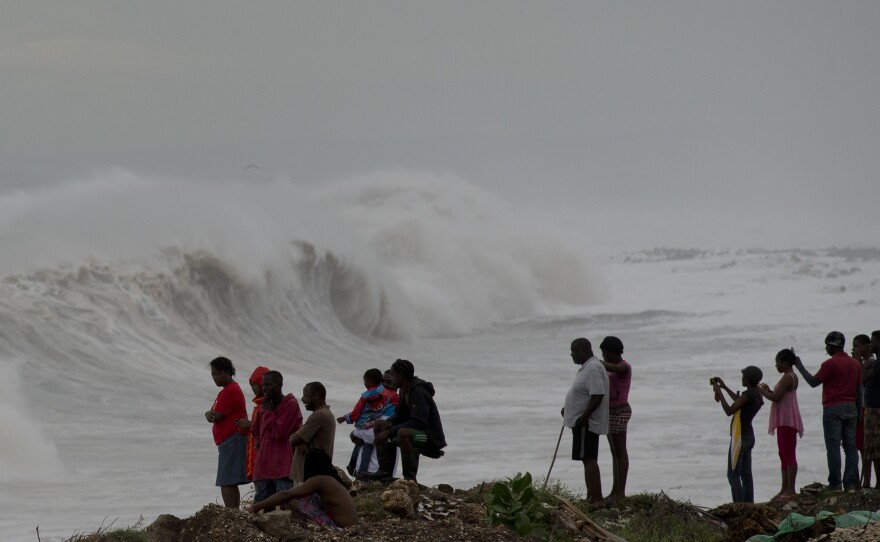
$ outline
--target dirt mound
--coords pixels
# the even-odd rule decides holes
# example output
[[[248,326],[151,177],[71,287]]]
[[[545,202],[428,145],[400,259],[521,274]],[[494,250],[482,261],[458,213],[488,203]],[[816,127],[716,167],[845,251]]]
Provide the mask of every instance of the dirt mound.
[[[523,540],[507,528],[488,526],[485,499],[490,486],[484,484],[466,492],[446,486],[435,488],[399,481],[389,486],[373,483],[354,482],[350,489],[357,507],[359,522],[342,532],[322,527],[286,510],[257,515],[212,504],[185,520],[166,515],[160,517],[146,529],[149,542],[340,542],[352,540],[434,542],[456,542],[467,540],[500,542]],[[558,495],[541,503],[546,515],[546,528],[556,536],[571,540],[595,540],[596,536],[586,527],[593,522],[610,533],[601,539],[638,532],[650,539],[666,539],[665,525],[683,534],[682,540],[710,540],[714,542],[739,542],[757,534],[773,535],[791,511],[810,516],[821,510],[837,513],[848,511],[880,509],[880,490],[870,490],[853,493],[828,493],[817,484],[804,488],[792,501],[761,504],[726,504],[709,511],[693,505],[672,500],[664,494],[642,494],[624,499],[615,507],[593,510],[562,506]],[[880,542],[880,526],[873,525],[846,530],[838,529],[830,538],[828,533],[835,529],[830,517],[810,528],[779,538],[780,542],[804,542],[809,539],[848,541],[857,535]],[[120,542],[111,536],[79,539],[97,542]]]
[[[427,542],[460,542],[466,540],[476,540],[490,542],[522,541],[522,539],[507,529],[492,528],[485,524],[476,524],[466,523],[456,516],[431,522],[414,519],[391,518],[377,522],[362,521],[346,530],[345,534],[325,532],[308,540],[324,542],[350,540],[368,540],[382,542],[398,541]]]
[[[288,512],[279,511],[256,515],[240,510],[227,508],[214,504],[207,505],[190,518],[181,519],[168,515],[161,516],[146,529],[149,540],[155,542],[287,542],[303,541],[330,542],[357,540],[390,541],[458,542],[464,540],[478,540],[492,542],[521,540],[508,529],[489,527],[485,521],[485,509],[482,504],[470,503],[462,492],[456,495],[430,488],[419,490],[415,483],[415,504],[409,517],[399,517],[383,509],[382,496],[390,490],[377,484],[370,487],[361,487],[356,499],[359,511],[359,523],[342,532],[319,526]]]
[[[146,529],[152,542],[277,542],[277,539],[269,536],[256,527],[254,515],[241,510],[228,508],[214,504],[209,504],[190,518],[176,521],[173,516],[162,516]],[[173,525],[179,526],[179,531],[175,532]]]
[[[866,489],[861,491],[849,492],[825,493],[819,498],[810,499],[802,493],[799,497],[795,511],[804,515],[814,515],[820,511],[829,511],[835,513],[840,513],[857,510],[875,511],[880,510],[880,489]]]
[[[727,530],[725,540],[731,542],[740,542],[758,534],[774,533],[778,529],[777,510],[772,507],[758,504],[731,503],[717,507],[709,512],[712,516],[722,519],[727,526]]]

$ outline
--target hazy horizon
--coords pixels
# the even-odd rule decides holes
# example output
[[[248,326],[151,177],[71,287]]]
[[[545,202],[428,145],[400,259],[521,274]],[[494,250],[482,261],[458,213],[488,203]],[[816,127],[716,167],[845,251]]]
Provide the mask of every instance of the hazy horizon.
[[[155,2],[145,6],[92,1],[82,3],[10,4],[0,25],[0,89],[3,95],[0,137],[0,196],[101,176],[118,168],[142,178],[258,183],[281,180],[303,185],[320,185],[384,171],[411,171],[415,175],[454,175],[516,204],[565,222],[583,224],[583,235],[609,247],[676,246],[858,246],[878,244],[867,233],[880,226],[874,203],[880,194],[880,72],[876,68],[880,4],[872,2],[634,2],[623,4],[584,2],[305,3],[273,5],[226,2]]]

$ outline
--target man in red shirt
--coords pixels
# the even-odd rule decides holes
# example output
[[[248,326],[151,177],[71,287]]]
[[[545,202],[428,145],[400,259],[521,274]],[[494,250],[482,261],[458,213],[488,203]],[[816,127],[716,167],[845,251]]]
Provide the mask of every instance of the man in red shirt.
[[[269,371],[262,377],[262,386],[264,397],[260,414],[252,427],[252,431],[257,450],[254,466],[255,495],[254,502],[259,502],[278,492],[287,490],[293,487],[292,481],[288,478],[292,461],[292,450],[288,443],[289,437],[303,425],[303,419],[298,401],[293,394],[284,395],[282,391],[283,377],[278,371]]]
[[[831,357],[824,362],[815,376],[809,373],[804,367],[800,357],[796,358],[796,366],[806,382],[813,388],[822,385],[823,427],[827,456],[829,489],[841,490],[841,471],[840,448],[842,443],[845,455],[845,464],[843,474],[842,486],[844,490],[856,489],[858,485],[858,453],[856,445],[856,429],[858,417],[857,402],[861,380],[861,366],[856,360],[844,352],[845,344],[844,335],[838,331],[831,331],[825,339],[826,351]]]

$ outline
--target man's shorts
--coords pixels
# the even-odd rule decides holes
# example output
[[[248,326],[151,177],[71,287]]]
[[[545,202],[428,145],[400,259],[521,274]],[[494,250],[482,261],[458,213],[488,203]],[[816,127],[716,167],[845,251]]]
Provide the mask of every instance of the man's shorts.
[[[423,431],[414,429],[410,429],[412,436],[412,443],[415,448],[420,449],[426,446],[428,442],[427,434]]]
[[[572,454],[572,459],[580,461],[587,460],[596,460],[598,457],[599,435],[590,431],[587,425],[572,428],[573,439]]]
[[[443,456],[444,452],[429,440],[425,432],[420,430],[409,428],[412,436],[412,446],[419,451],[421,455],[436,459]],[[394,445],[399,445],[396,438],[391,441]]]
[[[249,484],[246,474],[246,459],[247,437],[237,432],[235,432],[218,446],[218,467],[216,481],[216,486],[228,486]]]

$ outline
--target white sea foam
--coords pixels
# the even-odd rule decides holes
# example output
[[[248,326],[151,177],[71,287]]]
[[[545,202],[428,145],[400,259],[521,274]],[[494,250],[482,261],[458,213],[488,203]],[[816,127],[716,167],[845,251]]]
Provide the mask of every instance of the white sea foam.
[[[393,274],[416,308],[422,326],[430,335],[462,333],[504,320],[542,315],[560,306],[582,306],[601,299],[601,279],[596,267],[587,264],[594,255],[587,252],[590,246],[588,233],[562,230],[559,226],[544,222],[528,210],[518,208],[477,187],[450,175],[438,176],[397,171],[371,175],[324,187],[315,195],[336,209],[366,237]]]
[[[12,481],[26,481],[46,483],[57,479],[63,472],[57,449],[51,439],[44,433],[25,398],[32,389],[32,383],[24,381],[20,378],[18,372],[22,363],[6,359],[2,363],[4,369],[4,376],[0,381],[0,398],[3,414],[0,418],[0,434],[4,435],[0,448],[0,458],[0,483],[8,483]]]

